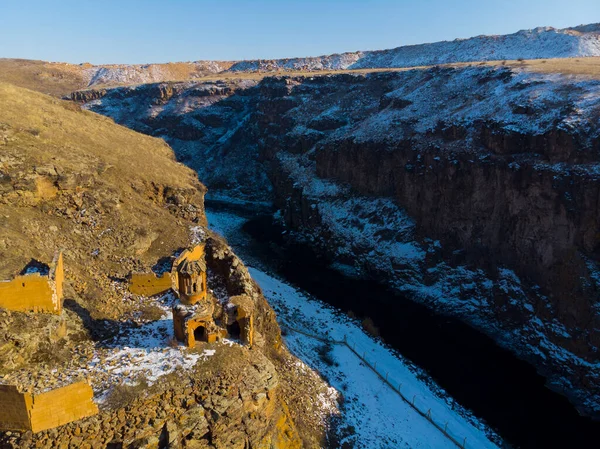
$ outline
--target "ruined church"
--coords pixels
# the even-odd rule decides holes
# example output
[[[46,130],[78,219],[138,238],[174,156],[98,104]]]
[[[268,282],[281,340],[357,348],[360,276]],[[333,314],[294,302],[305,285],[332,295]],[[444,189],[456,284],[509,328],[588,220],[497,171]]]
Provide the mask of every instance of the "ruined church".
[[[157,276],[153,273],[132,273],[129,282],[129,289],[131,293],[149,296],[160,294],[172,290],[178,299],[173,306],[173,321],[175,337],[189,347],[194,347],[197,342],[215,342],[225,338],[239,339],[242,343],[252,346],[253,342],[253,301],[247,296],[234,296],[224,303],[220,303],[214,295],[210,294],[207,287],[207,268],[205,258],[205,244],[199,244],[191,248],[185,250],[174,259],[170,271]]]

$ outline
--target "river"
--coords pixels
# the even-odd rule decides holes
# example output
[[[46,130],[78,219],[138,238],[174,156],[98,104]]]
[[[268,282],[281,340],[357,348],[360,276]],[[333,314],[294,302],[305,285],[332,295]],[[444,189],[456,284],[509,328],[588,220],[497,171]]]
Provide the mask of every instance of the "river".
[[[207,202],[207,216],[210,224],[216,221],[220,223],[219,229],[246,264],[274,274],[287,283],[346,313],[350,311],[359,318],[370,317],[378,328],[385,343],[422,369],[450,396],[497,432],[510,447],[531,448],[597,448],[600,444],[600,423],[579,415],[566,398],[549,390],[545,385],[545,380],[532,366],[495,344],[493,340],[455,318],[440,315],[423,306],[393,292],[372,281],[349,278],[328,267],[327,263],[314,255],[308,247],[283,245],[282,230],[272,222],[271,216],[266,212],[250,213],[248,209]]]

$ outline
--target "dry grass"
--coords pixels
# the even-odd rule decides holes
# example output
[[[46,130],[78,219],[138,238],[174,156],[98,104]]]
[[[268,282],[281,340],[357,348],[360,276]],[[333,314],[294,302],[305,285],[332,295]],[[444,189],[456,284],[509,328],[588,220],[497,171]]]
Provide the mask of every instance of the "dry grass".
[[[333,347],[329,344],[322,344],[317,348],[317,352],[319,356],[319,358],[324,364],[328,366],[332,366],[336,364],[332,354]]]
[[[22,136],[15,144],[20,147],[22,155],[42,164],[50,164],[73,168],[76,173],[92,164],[96,167],[112,167],[102,173],[106,182],[114,181],[118,186],[130,179],[141,178],[145,180],[177,186],[188,186],[194,177],[192,171],[184,170],[175,162],[172,151],[162,140],[149,137],[115,124],[112,120],[91,112],[78,110],[72,107],[71,103],[52,99],[46,96],[0,83],[0,122],[6,124]],[[40,140],[29,142],[23,131]]]
[[[65,341],[63,340],[54,343],[48,342],[44,342],[40,344],[36,352],[32,356],[32,362],[35,364],[45,364],[54,367],[62,366],[70,361],[72,357],[72,350],[67,346]]]
[[[105,406],[110,410],[116,410],[127,407],[137,399],[147,394],[149,387],[147,379],[143,376],[139,376],[132,385],[122,384],[118,384],[112,387],[112,388],[106,399]]]
[[[370,317],[366,317],[361,323],[364,330],[374,337],[379,337],[380,335],[380,331],[378,327],[376,326],[374,322]]]
[[[161,319],[165,313],[163,309],[154,304],[146,304],[141,307],[139,311],[140,315],[139,314],[139,319],[146,322],[153,322]]]
[[[543,73],[558,73],[568,75],[582,75],[591,77],[596,79],[600,79],[600,57],[588,57],[586,58],[571,58],[557,59],[531,60],[525,61],[524,68],[529,71]]]
[[[76,65],[63,63],[52,63],[41,61],[18,59],[0,59],[0,82],[6,82],[51,95],[60,97],[68,94],[73,91],[84,88],[85,84],[81,71],[81,67]]]

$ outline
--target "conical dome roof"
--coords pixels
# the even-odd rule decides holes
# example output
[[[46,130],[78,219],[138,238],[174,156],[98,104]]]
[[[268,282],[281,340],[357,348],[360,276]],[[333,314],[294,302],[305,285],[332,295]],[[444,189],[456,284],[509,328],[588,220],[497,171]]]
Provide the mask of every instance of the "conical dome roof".
[[[188,261],[190,260],[185,260],[179,265],[178,269],[179,273],[188,275],[192,276],[195,275],[199,275],[206,271],[206,266],[203,260],[196,260]]]

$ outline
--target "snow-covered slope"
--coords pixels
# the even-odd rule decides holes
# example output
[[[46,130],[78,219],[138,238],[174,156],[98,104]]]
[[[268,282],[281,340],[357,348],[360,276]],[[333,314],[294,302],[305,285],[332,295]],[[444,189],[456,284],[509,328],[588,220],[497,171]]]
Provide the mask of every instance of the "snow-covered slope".
[[[405,401],[389,385],[400,385],[401,391],[406,397],[414,399],[414,406],[430,413],[431,420],[446,426],[447,433],[468,448],[496,448],[500,438],[444,391],[424,372],[379,341],[370,336],[355,322],[326,304],[291,285],[273,277],[266,267],[259,269],[260,261],[249,254],[243,254],[244,261],[251,265],[249,270],[278,316],[279,323],[285,327],[284,341],[293,353],[327,379],[331,386],[331,396],[343,396],[342,414],[337,429],[340,447],[367,448],[457,448],[455,444]],[[242,248],[250,244],[242,229],[246,219],[227,212],[208,211],[207,218],[211,228]],[[323,342],[290,329],[297,329],[327,340],[340,341],[345,338],[352,343],[355,353],[342,344],[333,345],[327,357],[323,356]],[[390,384],[386,383],[355,354],[365,354],[371,362],[375,361],[380,373],[388,373]]]
[[[124,84],[138,84],[160,82],[170,80],[181,80],[192,79],[224,71],[232,64],[231,62],[209,61],[196,61],[194,62],[187,62],[160,64],[141,64],[136,65],[122,64],[90,66],[84,66],[82,73],[85,82],[90,86]]]
[[[531,30],[523,30],[513,34],[494,36],[479,36],[467,39],[459,39],[428,44],[405,46],[387,50],[366,52],[363,57],[348,68],[378,68],[407,67],[459,62],[526,59],[556,58],[600,56],[600,27],[597,24],[579,28],[584,31],[574,29],[556,29],[549,27],[542,27]]]
[[[313,57],[306,57],[278,59],[251,60],[238,62],[232,65],[228,71],[234,72],[245,71],[249,71],[296,70],[335,70],[346,69],[357,63],[363,55],[363,52],[348,53],[328,55]]]
[[[600,56],[600,24],[590,24],[573,28],[557,29],[550,27],[540,27],[507,35],[476,36],[472,38],[405,46],[384,50],[347,53],[315,57],[268,60],[241,61],[232,65],[227,71],[235,71],[311,70],[325,70],[411,67],[450,63],[481,61],[558,58]]]

